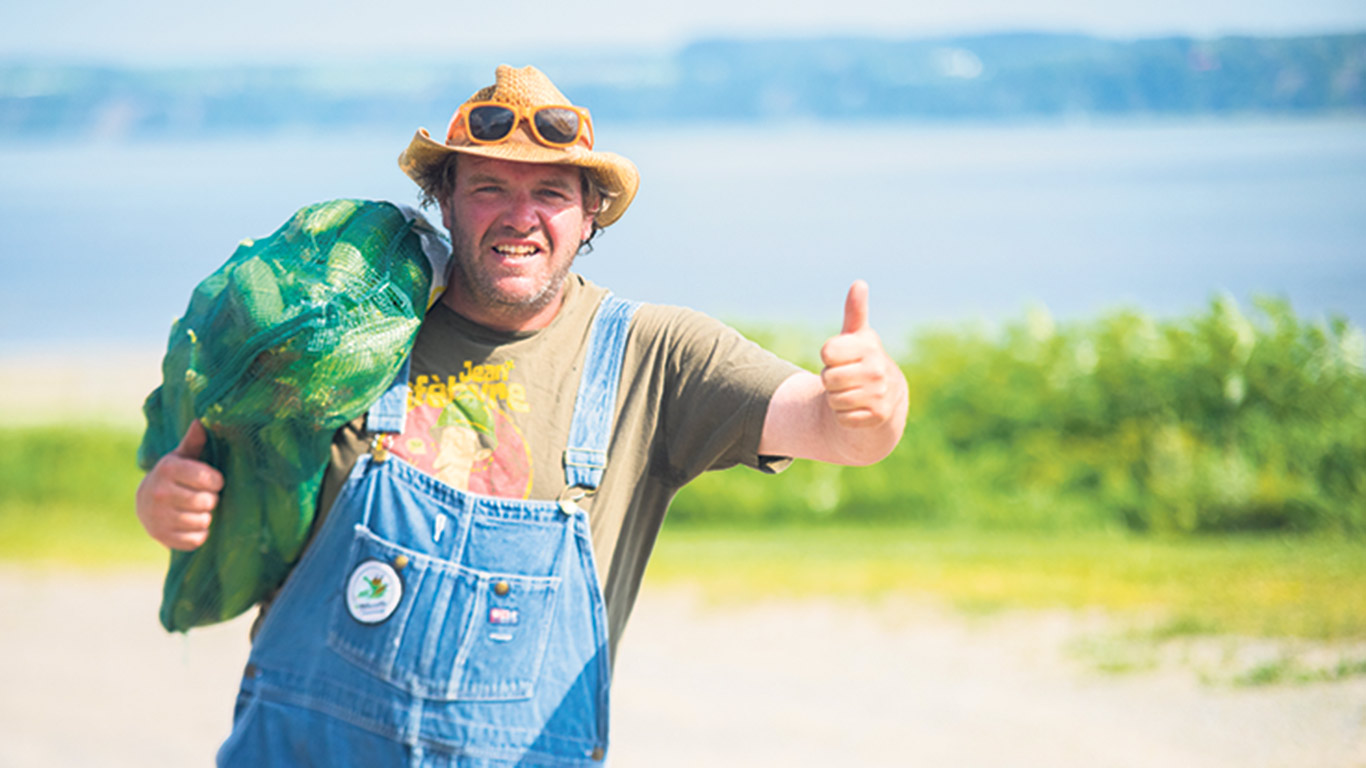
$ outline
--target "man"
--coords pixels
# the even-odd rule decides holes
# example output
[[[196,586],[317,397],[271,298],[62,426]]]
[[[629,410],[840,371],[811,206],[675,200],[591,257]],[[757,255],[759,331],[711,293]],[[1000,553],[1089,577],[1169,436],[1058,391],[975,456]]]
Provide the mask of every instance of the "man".
[[[700,472],[741,463],[776,472],[792,457],[865,465],[888,455],[900,438],[906,415],[906,382],[867,322],[868,286],[855,282],[846,299],[842,332],[823,345],[823,373],[805,372],[772,356],[724,326],[691,310],[627,303],[569,271],[581,247],[624,214],[636,192],[638,172],[626,158],[593,150],[592,120],[533,68],[498,67],[497,80],[457,109],[443,144],[420,129],[399,164],[439,206],[453,246],[448,288],[423,322],[406,370],[363,420],[339,430],[321,497],[313,540],[258,627],[230,737],[218,755],[223,765],[596,765],[606,756],[609,667],[668,501]],[[153,538],[173,548],[192,549],[205,540],[223,478],[197,458],[205,436],[196,422],[178,449],[157,463],[138,490],[138,515]]]

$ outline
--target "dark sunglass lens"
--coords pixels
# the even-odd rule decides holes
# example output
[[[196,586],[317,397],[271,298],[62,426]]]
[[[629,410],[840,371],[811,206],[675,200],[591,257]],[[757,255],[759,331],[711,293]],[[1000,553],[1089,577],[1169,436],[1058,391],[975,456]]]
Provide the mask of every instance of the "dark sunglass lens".
[[[514,127],[516,117],[514,112],[506,107],[490,106],[481,106],[471,110],[468,115],[468,125],[471,135],[476,139],[482,141],[495,141],[506,137]]]
[[[580,116],[574,110],[553,107],[538,110],[534,117],[536,129],[540,135],[545,141],[556,144],[570,144],[578,137]]]

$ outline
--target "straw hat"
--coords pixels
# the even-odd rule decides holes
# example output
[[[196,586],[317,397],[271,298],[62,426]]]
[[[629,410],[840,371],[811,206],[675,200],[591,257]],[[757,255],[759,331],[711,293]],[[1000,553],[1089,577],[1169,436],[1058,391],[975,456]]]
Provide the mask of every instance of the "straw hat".
[[[474,144],[465,133],[464,122],[453,116],[444,145],[433,139],[425,128],[419,128],[407,149],[399,156],[399,167],[419,184],[424,169],[453,152],[457,152],[519,162],[571,165],[588,169],[608,193],[596,218],[598,227],[606,227],[620,218],[635,196],[639,182],[638,170],[630,160],[611,152],[596,152],[591,149],[591,131],[587,131],[577,144],[562,148],[547,146],[538,142],[524,123],[506,140],[495,144]],[[477,92],[466,102],[493,101],[516,107],[572,104],[544,74],[530,66],[520,69],[501,64],[496,71],[496,83]]]

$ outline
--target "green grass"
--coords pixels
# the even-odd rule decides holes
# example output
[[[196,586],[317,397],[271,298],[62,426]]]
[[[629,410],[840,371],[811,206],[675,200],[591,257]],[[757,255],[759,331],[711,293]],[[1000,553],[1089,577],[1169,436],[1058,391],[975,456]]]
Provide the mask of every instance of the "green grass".
[[[1323,641],[1366,640],[1366,544],[1337,538],[1238,537],[1161,539],[1099,534],[1042,535],[1027,533],[941,531],[888,527],[849,528],[699,529],[675,525],[663,533],[647,576],[652,582],[697,584],[712,599],[723,601],[769,596],[830,596],[874,600],[895,594],[945,600],[968,612],[1050,608],[1097,609],[1144,623],[1155,640],[1194,635],[1231,635]]]
[[[1236,661],[1199,668],[1205,678],[1238,686],[1321,682],[1366,675],[1366,659],[1351,649],[1366,641],[1366,541],[1353,536],[1286,534],[1157,535],[1081,526],[1029,530],[983,528],[970,517],[954,528],[936,524],[852,523],[834,516],[821,523],[700,523],[684,518],[666,525],[646,577],[653,583],[695,585],[715,601],[751,601],[774,597],[832,597],[871,602],[896,596],[942,601],[970,614],[1042,609],[1100,610],[1118,619],[1113,632],[1080,640],[1074,651],[1096,670],[1118,673],[1152,668],[1182,644],[1267,639],[1283,650],[1269,656],[1229,653]],[[167,551],[147,538],[135,516],[133,499],[141,473],[133,463],[138,436],[125,430],[67,426],[0,428],[0,561],[97,573],[112,568],[164,569]],[[804,482],[802,476],[765,479],[776,492],[787,486],[793,504],[825,480],[818,469]],[[1344,644],[1348,651],[1335,655],[1298,653],[1302,645]]]
[[[869,600],[889,595],[931,596],[973,613],[1020,608],[1095,608],[1143,620],[1155,640],[1198,635],[1232,635],[1329,640],[1366,640],[1366,542],[1357,537],[1291,534],[1156,535],[1079,529],[1052,531],[960,529],[888,524],[853,525],[833,519],[828,523],[738,527],[673,523],[666,527],[648,573],[651,581],[696,583],[718,599],[743,599],[753,596],[846,596]],[[141,474],[133,460],[139,436],[126,430],[69,426],[0,429],[0,560],[98,568],[110,566],[164,567],[166,552],[145,535],[134,514],[133,498]],[[775,490],[789,484],[786,477],[765,479]]]
[[[144,534],[134,512],[134,494],[142,474],[133,461],[139,437],[137,432],[119,428],[51,425],[0,429],[0,560],[97,567],[148,564],[165,565],[166,552]]]
[[[1288,683],[1295,684],[1304,684],[1340,681],[1351,677],[1366,675],[1366,659],[1340,660],[1328,667],[1306,668],[1291,656],[1266,662],[1236,675],[1230,682],[1242,686],[1258,686]]]
[[[27,564],[72,567],[95,570],[113,567],[147,567],[164,568],[168,557],[166,549],[149,538],[136,519],[130,494],[125,516],[115,517],[90,513],[88,509],[66,506],[8,507],[0,510],[0,561],[19,562]]]

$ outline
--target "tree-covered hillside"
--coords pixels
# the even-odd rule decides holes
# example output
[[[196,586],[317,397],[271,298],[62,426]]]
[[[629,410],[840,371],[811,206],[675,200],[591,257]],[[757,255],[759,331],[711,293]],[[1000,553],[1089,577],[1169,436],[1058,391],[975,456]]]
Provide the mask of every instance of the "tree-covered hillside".
[[[1035,120],[1080,116],[1263,115],[1366,111],[1366,34],[1279,38],[1172,38],[1125,41],[1055,34],[1004,34],[987,36],[908,40],[855,38],[699,41],[675,51],[618,54],[558,53],[537,62],[576,102],[589,105],[600,119],[649,121],[860,120]],[[0,137],[177,137],[299,129],[406,128],[424,124],[439,129],[452,107],[486,82],[492,63],[483,60],[363,61],[307,65],[142,68],[13,60],[0,63]]]

